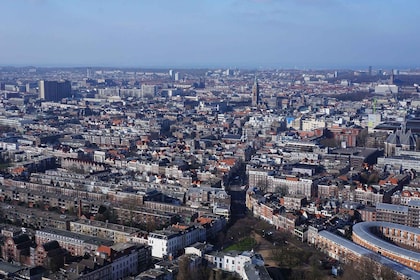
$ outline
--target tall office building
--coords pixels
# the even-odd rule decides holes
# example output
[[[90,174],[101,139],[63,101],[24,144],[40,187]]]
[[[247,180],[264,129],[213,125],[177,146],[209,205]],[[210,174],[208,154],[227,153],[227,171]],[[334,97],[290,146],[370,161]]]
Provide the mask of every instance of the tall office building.
[[[260,101],[259,85],[257,79],[255,75],[255,77],[254,84],[252,88],[252,106],[256,106],[259,105]]]
[[[394,70],[391,70],[389,81],[388,80],[389,85],[394,85],[395,78],[394,74]]]
[[[91,68],[87,68],[86,71],[86,76],[88,79],[92,77],[92,69]]]
[[[71,85],[70,81],[50,81],[40,80],[39,83],[39,95],[40,99],[42,99],[46,101],[60,101],[61,99],[71,97]]]

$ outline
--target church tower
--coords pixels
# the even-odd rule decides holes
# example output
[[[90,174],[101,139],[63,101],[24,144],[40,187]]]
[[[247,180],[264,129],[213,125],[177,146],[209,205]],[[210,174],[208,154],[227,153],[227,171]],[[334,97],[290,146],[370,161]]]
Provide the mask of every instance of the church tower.
[[[254,85],[253,83],[252,92],[252,106],[255,107],[259,105],[261,101],[260,99],[259,86],[256,76],[255,75]]]

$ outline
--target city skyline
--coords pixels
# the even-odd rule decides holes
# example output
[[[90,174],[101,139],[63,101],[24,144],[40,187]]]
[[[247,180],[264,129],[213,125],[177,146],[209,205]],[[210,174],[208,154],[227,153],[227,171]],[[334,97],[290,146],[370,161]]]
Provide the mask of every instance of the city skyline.
[[[415,16],[420,4],[416,1],[404,1],[404,5],[397,1],[387,1],[386,5],[379,1],[302,0],[296,1],[287,0],[177,1],[71,1],[32,0],[28,1],[3,1],[0,5],[3,14],[1,20],[0,65],[23,66],[71,66],[197,68],[216,67],[245,68],[310,68],[314,69],[337,68],[366,68],[370,65],[377,68],[400,68],[419,67],[420,55],[416,50],[420,42],[420,38],[416,34]]]

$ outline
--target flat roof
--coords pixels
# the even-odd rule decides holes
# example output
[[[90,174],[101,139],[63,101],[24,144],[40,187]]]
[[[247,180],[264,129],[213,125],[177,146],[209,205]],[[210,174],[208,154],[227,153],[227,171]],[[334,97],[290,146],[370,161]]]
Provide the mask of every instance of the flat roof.
[[[37,236],[38,231],[40,233],[44,232],[45,233],[53,234],[64,237],[76,239],[88,244],[90,244],[111,246],[115,243],[112,240],[96,237],[91,236],[73,232],[65,230],[63,230],[52,228],[46,228],[35,231]]]
[[[24,269],[26,267],[21,266],[6,262],[0,261],[0,271],[4,272],[8,274],[13,274],[19,271]]]
[[[376,208],[376,210],[380,210],[393,211],[408,213],[408,206],[399,205],[384,203],[377,203]]]
[[[374,255],[376,260],[383,265],[392,269],[395,271],[412,279],[420,279],[420,272],[415,271],[412,269],[399,263],[385,257],[373,251],[367,249],[353,242],[325,230],[324,230],[317,233],[321,236],[349,250],[358,255],[362,256],[366,256],[368,257]]]
[[[362,222],[354,225],[353,228],[353,233],[367,242],[373,244],[378,247],[387,251],[418,261],[420,261],[420,253],[415,252],[392,244],[384,240],[373,234],[371,230],[372,228],[385,227],[393,229],[401,230],[413,233],[413,234],[420,235],[420,229],[394,223],[386,222]]]

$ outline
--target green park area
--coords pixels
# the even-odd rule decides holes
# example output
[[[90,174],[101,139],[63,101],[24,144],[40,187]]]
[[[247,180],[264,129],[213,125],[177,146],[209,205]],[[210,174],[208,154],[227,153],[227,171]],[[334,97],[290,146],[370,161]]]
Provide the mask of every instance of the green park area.
[[[225,252],[230,251],[249,251],[253,249],[254,249],[257,244],[256,240],[254,238],[250,237],[245,237],[239,241],[229,246],[225,249],[224,250]]]

